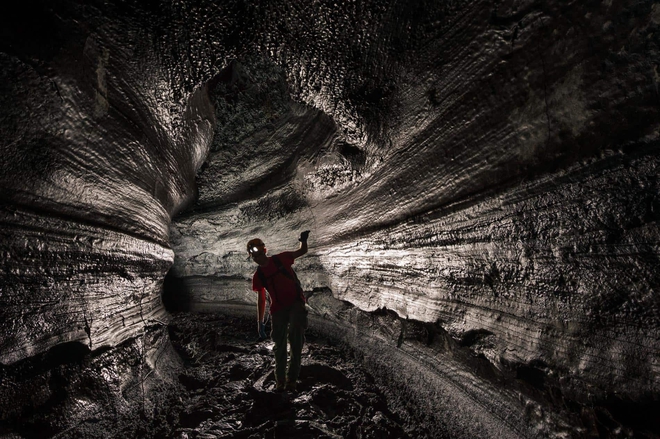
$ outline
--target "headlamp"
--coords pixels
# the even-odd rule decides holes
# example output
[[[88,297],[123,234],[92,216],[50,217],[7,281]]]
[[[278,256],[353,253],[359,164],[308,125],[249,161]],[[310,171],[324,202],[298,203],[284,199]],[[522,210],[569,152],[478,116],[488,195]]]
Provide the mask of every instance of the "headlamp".
[[[247,251],[250,256],[251,257],[256,254],[265,254],[265,245],[262,240],[256,239],[252,239],[254,240],[250,240],[247,244]]]

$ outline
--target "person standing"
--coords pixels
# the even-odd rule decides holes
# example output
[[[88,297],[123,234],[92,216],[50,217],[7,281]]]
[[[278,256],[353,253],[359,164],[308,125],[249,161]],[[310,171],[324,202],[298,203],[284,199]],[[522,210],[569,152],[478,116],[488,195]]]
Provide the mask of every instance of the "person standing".
[[[307,241],[310,231],[305,231],[300,234],[300,248],[294,252],[288,251],[271,256],[267,256],[267,249],[262,239],[252,239],[247,244],[247,249],[251,259],[259,265],[253,276],[252,283],[252,289],[258,293],[258,327],[260,339],[265,339],[265,321],[266,291],[270,298],[270,313],[272,321],[271,337],[274,342],[276,391],[286,390],[295,391],[301,363],[301,353],[305,338],[304,333],[307,326],[307,318],[306,299],[297,277],[292,268],[295,259],[307,253],[308,249]],[[287,368],[287,338],[290,345],[290,361]]]

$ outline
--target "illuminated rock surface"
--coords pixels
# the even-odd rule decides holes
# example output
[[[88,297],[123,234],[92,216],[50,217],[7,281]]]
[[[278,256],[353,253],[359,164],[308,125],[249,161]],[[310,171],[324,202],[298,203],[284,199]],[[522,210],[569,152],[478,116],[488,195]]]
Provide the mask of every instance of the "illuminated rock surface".
[[[554,2],[372,2],[151,2],[26,2],[1,17],[0,74],[1,199],[0,222],[0,349],[3,423],[54,404],[65,418],[51,434],[89,420],[115,390],[88,395],[78,404],[74,391],[56,397],[42,390],[58,376],[85,377],[101,362],[112,362],[115,375],[96,378],[117,383],[149,374],[154,401],[180,366],[165,334],[168,317],[160,298],[172,309],[217,310],[220,302],[253,303],[248,281],[254,269],[243,248],[248,239],[261,236],[272,253],[295,248],[300,230],[311,229],[310,253],[295,263],[320,331],[361,353],[391,391],[388,399],[409,401],[429,416],[420,429],[442,424],[469,437],[475,424],[480,436],[657,437],[660,390],[660,269],[659,124],[660,8],[651,1],[574,3]],[[159,367],[153,353],[162,352],[170,368]],[[457,406],[466,417],[451,417]]]

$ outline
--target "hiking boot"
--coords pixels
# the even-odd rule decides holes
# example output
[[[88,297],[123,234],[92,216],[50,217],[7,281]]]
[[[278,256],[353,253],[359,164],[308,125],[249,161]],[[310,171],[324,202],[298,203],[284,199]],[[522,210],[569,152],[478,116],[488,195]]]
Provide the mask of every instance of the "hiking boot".
[[[283,392],[285,389],[285,383],[282,381],[278,381],[277,383],[276,381],[275,391],[278,392]]]
[[[285,390],[290,391],[296,391],[297,384],[296,381],[287,381],[285,386]]]

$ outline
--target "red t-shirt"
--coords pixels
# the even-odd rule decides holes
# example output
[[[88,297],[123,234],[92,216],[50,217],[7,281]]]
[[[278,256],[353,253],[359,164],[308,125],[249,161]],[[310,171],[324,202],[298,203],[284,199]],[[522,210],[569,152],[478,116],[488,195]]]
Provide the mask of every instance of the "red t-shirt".
[[[290,274],[291,278],[284,275],[270,257],[267,265],[261,268],[265,276],[267,285],[263,285],[256,270],[252,280],[252,289],[258,292],[265,287],[271,298],[270,313],[274,313],[280,309],[291,305],[300,298],[300,294],[294,278],[293,271],[291,267],[294,263],[293,252],[284,252],[277,255],[282,265]]]

